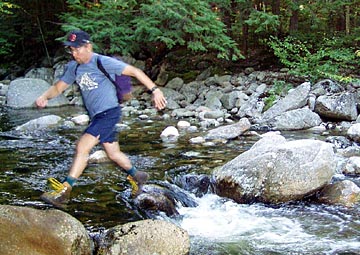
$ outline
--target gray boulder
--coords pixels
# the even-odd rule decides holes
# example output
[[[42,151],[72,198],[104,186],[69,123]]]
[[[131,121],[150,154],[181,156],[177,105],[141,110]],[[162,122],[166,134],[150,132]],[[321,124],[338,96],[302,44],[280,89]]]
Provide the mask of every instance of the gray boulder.
[[[341,120],[356,120],[357,116],[356,98],[355,94],[346,92],[339,95],[334,95],[328,96],[326,95],[317,97],[315,108],[315,112],[319,114],[320,116],[330,118]]]
[[[266,135],[252,146],[251,149],[243,153],[218,169],[213,172],[215,181],[216,191],[218,195],[230,198],[240,203],[246,203],[256,201],[271,203],[278,203],[301,199],[305,196],[313,193],[329,183],[335,172],[335,158],[332,145],[328,143],[320,141],[307,139],[302,140],[288,141],[281,135]]]
[[[280,100],[266,111],[264,113],[260,121],[260,122],[264,122],[270,120],[283,113],[287,111],[296,109],[304,107],[306,105],[310,90],[310,82],[306,82],[289,92],[289,94],[284,97],[284,98]]]
[[[11,82],[7,94],[7,106],[14,108],[32,108],[36,107],[35,100],[45,91],[51,86],[46,81],[39,79],[25,78],[23,79],[18,79]],[[69,103],[68,99],[64,95],[60,95],[57,97],[49,100],[48,107],[55,107],[64,105],[68,105]]]
[[[297,109],[289,111],[286,112],[281,114],[270,121],[269,120],[268,125],[273,126],[275,129],[280,130],[301,130],[306,129],[320,125],[322,121],[319,115],[311,111],[311,110],[307,108],[303,108],[301,109]]]

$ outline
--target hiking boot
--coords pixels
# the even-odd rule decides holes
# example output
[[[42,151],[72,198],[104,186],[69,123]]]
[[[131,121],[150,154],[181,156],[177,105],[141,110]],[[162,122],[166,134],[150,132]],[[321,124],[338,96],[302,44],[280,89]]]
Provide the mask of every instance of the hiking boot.
[[[40,198],[46,202],[55,206],[55,207],[64,208],[67,203],[68,203],[70,196],[70,195],[72,188],[70,185],[68,186],[61,183],[57,180],[53,178],[49,178],[50,187],[54,190],[52,191],[43,193],[40,197]]]
[[[134,177],[133,177],[129,175],[127,178],[127,179],[130,183],[132,187],[132,196],[135,197],[139,195],[142,191],[142,188],[144,184],[145,184],[149,177],[149,175],[145,172],[141,171],[137,171]]]

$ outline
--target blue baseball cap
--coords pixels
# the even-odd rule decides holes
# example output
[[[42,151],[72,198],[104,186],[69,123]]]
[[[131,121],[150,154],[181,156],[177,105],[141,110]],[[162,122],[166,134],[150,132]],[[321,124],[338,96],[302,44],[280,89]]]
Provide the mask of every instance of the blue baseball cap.
[[[67,38],[67,42],[66,40],[63,45],[77,48],[87,43],[90,43],[90,35],[87,33],[81,30],[75,30],[70,32]]]

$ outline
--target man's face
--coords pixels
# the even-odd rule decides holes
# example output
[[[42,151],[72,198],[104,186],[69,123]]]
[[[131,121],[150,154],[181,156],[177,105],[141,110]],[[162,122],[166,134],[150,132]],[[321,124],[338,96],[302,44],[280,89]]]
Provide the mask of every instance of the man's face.
[[[66,48],[66,51],[73,56],[74,60],[80,64],[88,63],[91,57],[91,53],[92,53],[91,47],[89,43],[88,43],[78,47],[71,47],[71,46]]]

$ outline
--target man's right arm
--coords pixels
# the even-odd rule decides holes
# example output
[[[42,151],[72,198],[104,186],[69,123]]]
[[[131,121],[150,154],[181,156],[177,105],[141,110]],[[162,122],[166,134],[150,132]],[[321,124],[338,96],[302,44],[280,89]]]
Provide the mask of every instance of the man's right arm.
[[[37,98],[35,102],[38,107],[40,108],[44,108],[47,104],[49,99],[51,99],[61,94],[68,86],[68,84],[61,80],[59,80],[52,86],[40,96]]]

